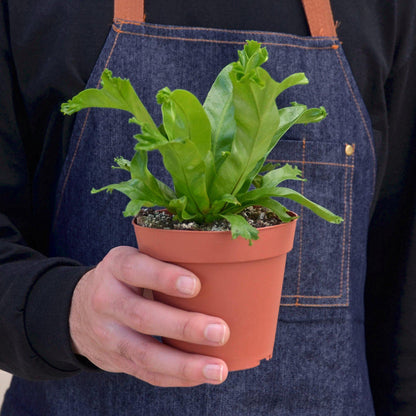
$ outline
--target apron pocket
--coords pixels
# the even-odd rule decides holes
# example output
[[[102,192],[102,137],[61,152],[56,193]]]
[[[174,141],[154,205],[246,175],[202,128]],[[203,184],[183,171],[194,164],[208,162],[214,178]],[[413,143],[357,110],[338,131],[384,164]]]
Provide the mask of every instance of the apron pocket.
[[[355,144],[338,142],[318,142],[305,139],[287,139],[281,141],[273,152],[269,156],[269,161],[283,164],[287,163],[297,166],[302,172],[307,181],[293,181],[281,184],[290,187],[342,217],[345,221],[339,225],[331,224],[323,220],[304,207],[287,200],[280,201],[287,207],[300,215],[295,238],[294,249],[288,254],[281,306],[331,307],[349,306],[351,229],[352,201]]]

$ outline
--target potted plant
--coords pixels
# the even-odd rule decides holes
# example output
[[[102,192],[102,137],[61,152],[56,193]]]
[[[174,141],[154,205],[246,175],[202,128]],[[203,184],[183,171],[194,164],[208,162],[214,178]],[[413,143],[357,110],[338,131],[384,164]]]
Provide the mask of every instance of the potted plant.
[[[267,156],[291,125],[319,122],[327,116],[324,108],[309,108],[297,103],[278,109],[276,103],[277,96],[290,86],[308,84],[304,73],[296,73],[279,82],[275,81],[261,65],[268,59],[267,50],[255,41],[248,41],[239,55],[239,60],[224,67],[211,87],[203,106],[191,92],[180,89],[172,91],[165,87],[157,93],[157,100],[161,107],[163,122],[158,128],[128,80],[113,77],[111,71],[105,70],[102,75],[102,88],[84,90],[61,107],[67,115],[89,107],[121,109],[134,115],[129,121],[140,126],[142,132],[134,136],[137,140],[132,160],[116,157],[117,167],[130,173],[130,179],[124,182],[108,185],[93,192],[118,190],[131,199],[123,214],[134,217],[133,223],[140,251],[164,261],[173,262],[191,270],[200,278],[202,285],[201,293],[193,299],[180,299],[154,292],[155,299],[183,309],[219,316],[229,324],[231,333],[229,342],[223,347],[201,346],[168,339],[163,341],[186,351],[221,357],[227,362],[230,371],[254,367],[263,359],[272,357],[286,255],[292,249],[297,216],[273,198],[282,197],[296,201],[331,223],[340,223],[343,219],[291,189],[279,186],[285,180],[303,180],[300,170],[287,164],[282,167],[266,163]],[[164,166],[172,178],[173,188],[157,179],[148,168],[148,152],[156,150],[162,154]],[[142,209],[157,206],[161,211]]]

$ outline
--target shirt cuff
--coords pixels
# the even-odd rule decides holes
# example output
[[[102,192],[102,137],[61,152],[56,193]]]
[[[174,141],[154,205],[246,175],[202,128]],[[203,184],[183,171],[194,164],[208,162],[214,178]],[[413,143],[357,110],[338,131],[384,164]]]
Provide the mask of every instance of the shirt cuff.
[[[25,328],[28,341],[37,356],[50,366],[56,377],[63,377],[75,374],[82,370],[92,370],[97,368],[85,358],[78,356],[72,351],[69,324],[69,316],[72,298],[75,287],[81,278],[92,267],[74,266],[58,266],[48,271],[39,278],[33,286],[28,296],[24,313]]]

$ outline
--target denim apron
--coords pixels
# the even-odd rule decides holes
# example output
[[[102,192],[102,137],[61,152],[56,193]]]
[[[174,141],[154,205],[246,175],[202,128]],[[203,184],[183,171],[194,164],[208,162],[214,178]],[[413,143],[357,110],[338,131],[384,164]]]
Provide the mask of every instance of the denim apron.
[[[76,416],[228,415],[232,416],[293,415],[374,415],[366,365],[363,316],[363,294],[366,266],[366,246],[369,211],[375,181],[375,158],[370,121],[336,34],[324,30],[319,19],[330,19],[318,0],[316,24],[305,0],[305,8],[313,37],[303,37],[277,33],[166,26],[143,23],[142,8],[123,8],[123,3],[115,2],[116,17],[103,50],[88,82],[88,87],[98,87],[103,68],[110,68],[115,76],[129,78],[157,123],[161,123],[160,110],[155,100],[156,91],[164,87],[189,89],[203,101],[218,72],[228,63],[237,59],[237,49],[241,49],[247,39],[257,40],[267,47],[270,57],[265,67],[278,81],[295,72],[306,72],[310,85],[290,88],[278,98],[278,106],[287,106],[294,100],[312,107],[324,105],[329,115],[322,123],[293,127],[269,157],[273,162],[292,163],[302,169],[307,182],[291,184],[301,193],[327,207],[344,218],[342,225],[331,225],[296,205],[286,205],[300,214],[293,251],[288,256],[282,300],[273,358],[250,370],[230,373],[225,383],[218,386],[204,385],[192,388],[160,388],[151,386],[128,375],[99,372],[85,372],[70,378],[54,381],[31,382],[15,378],[6,400],[3,415]],[[112,110],[95,109],[78,113],[57,196],[51,254],[72,257],[85,264],[94,265],[115,245],[136,245],[130,220],[120,215],[127,202],[121,193],[90,195],[90,189],[125,179],[125,172],[111,169],[114,156],[131,157],[138,127],[127,123],[129,115]],[[161,166],[161,158],[152,152],[149,162],[150,171],[163,180],[170,181]]]

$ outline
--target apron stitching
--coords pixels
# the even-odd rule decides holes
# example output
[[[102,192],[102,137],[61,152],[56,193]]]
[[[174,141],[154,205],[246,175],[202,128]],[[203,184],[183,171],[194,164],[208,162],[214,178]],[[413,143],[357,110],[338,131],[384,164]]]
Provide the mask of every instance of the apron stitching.
[[[121,19],[115,19],[113,24],[124,23],[136,26],[140,26],[158,29],[159,28],[169,30],[179,30],[196,31],[219,32],[242,34],[248,33],[251,34],[274,35],[313,42],[317,40],[323,40],[327,39],[338,40],[338,37],[326,37],[324,36],[320,37],[300,36],[284,33],[275,32],[269,31],[256,31],[229,29],[196,27],[178,26],[161,25],[148,23],[143,23]]]
[[[346,234],[347,230],[346,225],[346,221],[344,221],[343,226],[342,248],[341,269],[340,292],[341,294],[343,289],[344,275],[345,260],[346,240]],[[347,189],[348,187],[348,170],[349,169],[345,168],[344,181],[344,218],[346,218],[348,211]],[[347,154],[343,157],[345,158],[345,162],[347,163]],[[348,297],[347,299],[347,304],[348,302]]]
[[[172,40],[192,42],[199,42],[219,44],[224,44],[245,45],[246,41],[225,41],[221,40],[201,39],[186,38],[169,36],[154,35],[148,34],[138,33],[120,30],[114,24],[112,29],[116,32],[128,35],[139,36],[158,39]],[[315,47],[303,46],[291,44],[278,43],[270,42],[262,42],[261,41],[262,45],[273,46],[290,47],[308,50],[333,50],[332,46],[319,47]]]
[[[350,278],[350,269],[351,247],[352,231],[353,197],[353,187],[354,169],[351,170],[350,187],[350,206],[349,221],[348,244],[347,249],[348,247],[347,256],[347,302],[349,305],[350,284],[349,286]],[[355,151],[352,156],[352,162],[354,166],[355,164]],[[355,149],[355,144],[354,147]]]
[[[338,294],[340,295],[285,295],[281,297],[287,298],[291,298],[308,299],[340,299],[342,296],[342,294]],[[297,306],[302,306],[302,304],[298,303]],[[326,306],[332,306],[332,304],[330,304]]]
[[[344,181],[344,218],[347,218],[348,208],[350,209],[348,220],[350,221],[348,225],[348,233],[347,231],[347,225],[345,220],[343,227],[342,248],[340,287],[339,295],[316,296],[314,295],[299,295],[300,279],[300,273],[298,273],[298,278],[297,295],[282,295],[282,298],[296,298],[295,303],[289,304],[282,303],[282,306],[297,306],[320,307],[349,306],[349,273],[350,267],[349,263],[350,259],[351,237],[352,203],[352,184],[353,170],[355,166],[354,159],[354,154],[352,157],[352,164],[348,164],[348,156],[345,154],[345,163],[341,164],[334,164],[337,166],[341,166],[345,168]],[[346,288],[347,299],[345,304],[307,304],[298,302],[301,299],[338,299],[343,297],[344,284],[344,280],[346,280],[345,288]],[[344,274],[345,258],[345,253],[347,250],[347,263],[346,278]],[[305,150],[306,144],[304,138],[303,143],[302,157],[305,159]],[[299,250],[301,259],[302,247],[302,238]],[[316,162],[313,164],[320,164],[327,165],[327,163],[322,163]],[[348,180],[349,173],[351,170],[351,177],[349,181]],[[301,192],[303,195],[303,184],[302,182]],[[301,161],[302,167],[305,163],[305,161]],[[301,236],[303,231],[301,227],[300,232]],[[348,243],[347,240],[347,235],[348,234]]]
[[[343,230],[343,235],[342,239],[343,243],[343,253],[341,261],[340,295],[327,295],[323,296],[315,295],[299,295],[300,281],[300,265],[298,276],[297,295],[292,295],[288,294],[282,295],[282,298],[297,298],[295,303],[290,305],[286,304],[285,306],[313,306],[311,305],[304,305],[299,303],[299,299],[340,299],[343,295],[343,286],[345,278],[344,273],[346,238],[346,224],[344,221]],[[346,218],[348,211],[348,204],[347,191],[348,187],[347,183],[349,171],[350,169],[354,169],[354,161],[352,164],[348,163],[348,157],[345,155],[345,163],[320,162],[308,161],[304,160],[300,161],[271,159],[267,160],[271,162],[288,163],[296,163],[301,165],[304,167],[305,164],[330,166],[341,167],[345,167],[344,184],[344,218]],[[302,157],[306,160],[305,153],[306,142],[304,138],[303,143]],[[302,195],[304,191],[304,186],[302,182],[301,189]],[[300,252],[300,256],[301,258],[302,245],[301,243]],[[300,230],[300,235],[302,235],[302,224]],[[337,306],[335,305],[320,305],[323,306]]]
[[[272,159],[268,159],[269,162],[273,162],[274,163],[278,162],[281,163],[300,164],[304,163],[306,165],[317,165],[332,166],[337,167],[354,168],[354,166],[350,164],[346,163],[347,164],[341,163],[328,162],[312,161],[306,161],[288,160]]]
[[[65,191],[71,172],[74,163],[77,156],[80,144],[86,125],[90,111],[90,109],[88,109],[84,120],[80,135],[76,143],[75,149],[69,165],[68,170],[63,183],[57,208],[53,227],[53,230],[55,230],[57,220],[59,216],[63,200],[63,198]]]
[[[113,22],[115,25],[119,25],[118,24],[122,26],[122,25],[126,24],[138,26],[141,26],[148,25],[143,22],[139,22],[132,20],[118,18],[114,18],[113,21]]]
[[[342,307],[349,306],[349,305],[348,301],[347,303],[327,304],[314,304],[298,303],[300,304],[294,303],[281,303],[280,306],[291,307],[306,307],[319,308],[323,308]]]
[[[300,295],[301,271],[302,273],[302,260],[303,238],[303,216],[304,208],[302,204],[301,206],[300,218],[301,218],[299,230],[299,255],[298,272],[297,287],[296,296]],[[306,140],[307,139],[303,138],[302,143],[302,162],[301,167],[302,173],[302,177],[304,177],[304,166],[305,168],[304,162],[306,158]],[[304,181],[301,184],[301,194],[304,195]],[[299,296],[296,299],[296,304],[299,305]]]
[[[56,224],[58,219],[62,204],[65,191],[72,169],[73,165],[78,154],[78,152],[84,133],[91,110],[92,109],[88,109],[84,120],[80,134],[77,140],[73,155],[70,162],[67,173],[64,180],[60,193],[60,197],[58,203],[54,221],[52,229],[55,230]],[[113,53],[119,37],[119,33],[117,33],[115,37],[113,45],[106,62],[104,68],[106,68],[111,58]],[[100,78],[96,85],[97,89],[100,83]]]
[[[336,54],[349,89],[352,95],[354,102],[356,106],[365,129],[370,146],[372,156],[373,160],[373,172],[372,170],[373,176],[373,193],[376,181],[376,161],[374,145],[373,140],[373,136],[367,123],[365,118],[361,107],[353,89],[347,74],[340,55],[338,50],[335,50]]]

